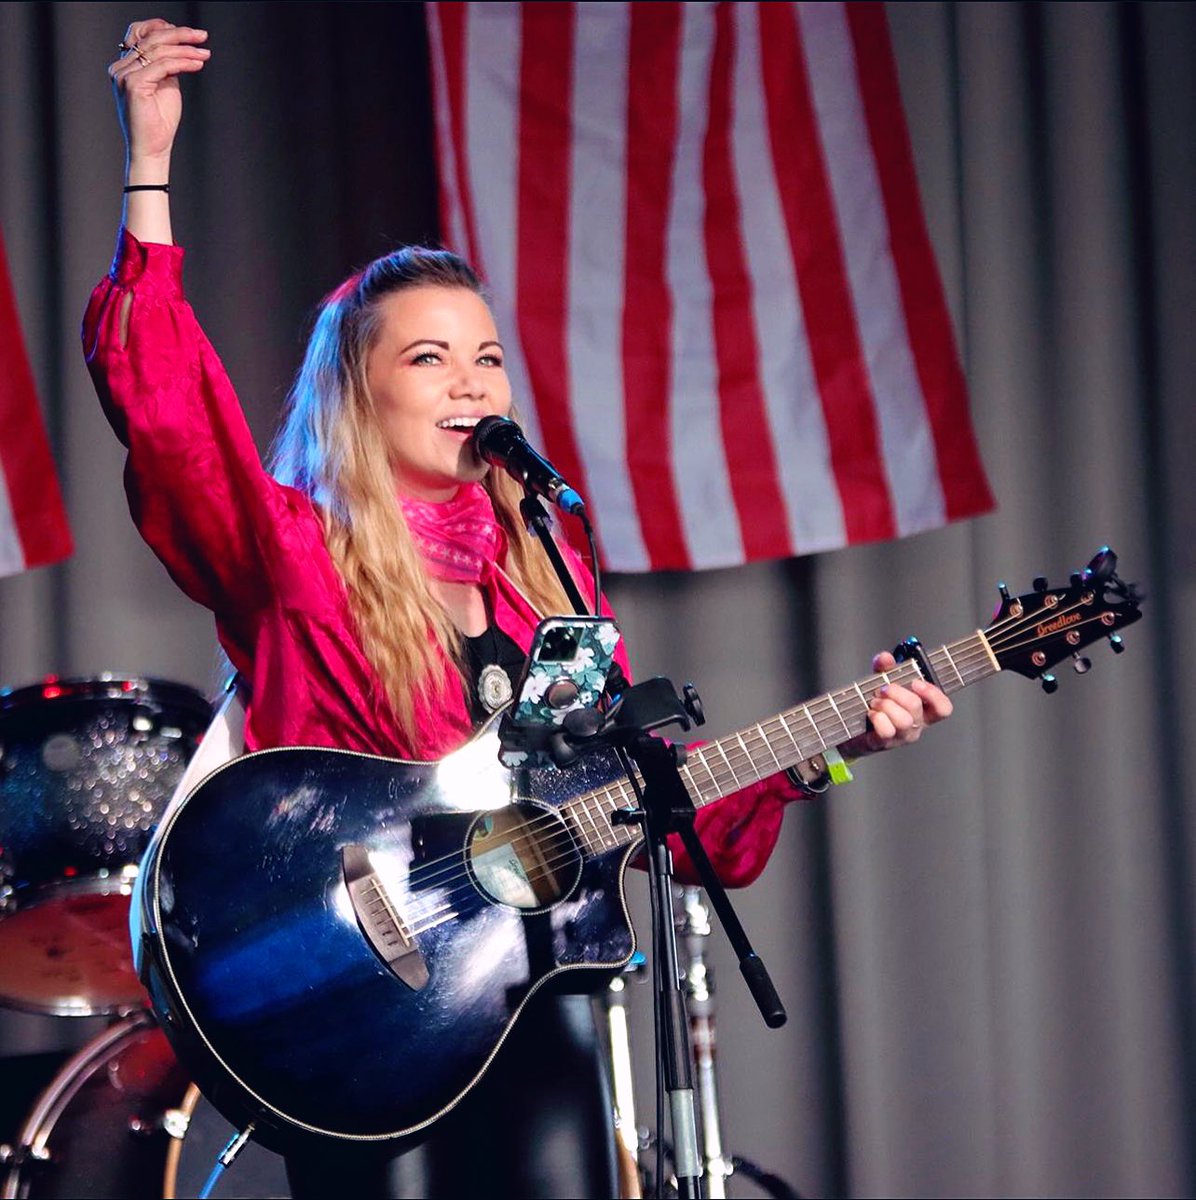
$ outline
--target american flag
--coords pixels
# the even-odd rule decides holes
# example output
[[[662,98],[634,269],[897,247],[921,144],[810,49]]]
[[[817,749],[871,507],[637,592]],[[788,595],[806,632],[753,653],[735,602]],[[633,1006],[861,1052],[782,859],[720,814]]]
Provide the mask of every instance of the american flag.
[[[476,264],[488,283],[523,426],[594,510],[605,565],[623,571],[721,567],[906,535],[989,510],[993,504],[971,427],[965,384],[921,207],[883,5],[868,3],[430,3],[428,9],[444,242]]]
[[[0,235],[0,577],[63,559],[73,551],[71,537],[20,327],[3,240]]]

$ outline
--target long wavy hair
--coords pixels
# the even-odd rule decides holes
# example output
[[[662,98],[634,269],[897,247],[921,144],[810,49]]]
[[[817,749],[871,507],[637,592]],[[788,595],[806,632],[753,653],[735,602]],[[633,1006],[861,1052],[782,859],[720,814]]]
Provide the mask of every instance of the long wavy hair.
[[[381,329],[381,301],[396,292],[422,287],[462,288],[486,298],[477,275],[464,260],[448,251],[406,246],[375,261],[339,286],[321,302],[301,367],[287,397],[283,418],[270,455],[269,466],[276,479],[309,495],[323,521],[326,545],[344,582],[365,655],[374,668],[404,734],[414,740],[417,698],[431,698],[444,681],[444,651],[453,670],[461,677],[461,635],[434,594],[397,499],[391,458],[367,383],[367,360]],[[483,481],[509,544],[505,571],[542,613],[569,611],[561,586],[542,554],[533,554],[517,508],[523,492],[507,475],[491,470]]]

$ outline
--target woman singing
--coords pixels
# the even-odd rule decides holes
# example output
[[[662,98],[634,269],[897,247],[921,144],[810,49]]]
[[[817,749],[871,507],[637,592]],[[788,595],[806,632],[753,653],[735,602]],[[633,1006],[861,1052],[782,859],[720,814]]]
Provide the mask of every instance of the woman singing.
[[[245,744],[247,750],[293,745],[334,747],[405,759],[436,759],[459,747],[491,712],[477,682],[487,666],[517,677],[538,620],[571,609],[542,550],[525,532],[518,514],[519,487],[473,456],[469,432],[479,418],[512,408],[500,336],[473,270],[449,252],[404,247],[351,276],[323,301],[267,467],[262,466],[229,380],[182,294],[182,250],[173,244],[167,183],[181,111],[180,75],[200,71],[209,58],[205,32],[150,19],[131,24],[110,71],[127,148],[125,208],[115,261],[91,298],[84,324],[85,353],[105,411],[128,452],[126,487],[139,531],[187,595],[214,611],[219,641],[248,687]],[[536,997],[484,1078],[414,1152],[391,1159],[319,1139],[287,1160],[294,1194],[609,1196],[615,1192],[609,1101],[587,997]],[[775,844],[784,804],[801,793],[779,775],[700,810],[696,827],[724,881],[741,886],[758,876]],[[846,749],[859,755],[914,741],[923,727],[949,716],[951,701],[929,683],[890,687],[871,707],[871,731]],[[583,592],[593,583],[581,559],[565,550]]]

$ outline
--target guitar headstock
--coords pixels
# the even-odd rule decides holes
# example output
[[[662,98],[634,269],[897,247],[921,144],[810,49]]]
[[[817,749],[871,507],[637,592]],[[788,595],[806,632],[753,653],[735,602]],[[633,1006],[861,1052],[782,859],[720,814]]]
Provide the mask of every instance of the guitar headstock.
[[[1122,582],[1116,574],[1117,556],[1105,545],[1082,572],[1074,572],[1067,587],[1050,587],[1045,577],[1034,580],[1032,591],[1015,597],[1000,583],[1001,604],[984,634],[1002,669],[1041,679],[1045,691],[1053,692],[1058,684],[1049,669],[1071,656],[1077,673],[1086,673],[1092,662],[1079,651],[1105,637],[1117,654],[1125,649],[1117,631],[1141,618],[1141,597],[1135,585]]]

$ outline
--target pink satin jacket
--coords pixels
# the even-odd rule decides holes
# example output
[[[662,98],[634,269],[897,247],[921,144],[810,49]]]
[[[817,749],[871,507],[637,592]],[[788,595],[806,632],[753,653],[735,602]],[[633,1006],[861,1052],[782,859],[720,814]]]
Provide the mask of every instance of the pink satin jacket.
[[[84,352],[105,413],[128,453],[124,480],[132,514],[140,533],[187,596],[214,611],[219,642],[252,688],[246,721],[247,750],[290,745],[328,746],[409,759],[437,759],[464,743],[473,731],[458,678],[451,671],[418,708],[415,737],[404,736],[360,645],[344,586],[325,546],[320,519],[307,495],[278,483],[265,471],[232,385],[182,293],[182,248],[142,243],[122,230],[112,268],[93,292],[83,323]],[[746,885],[761,872],[778,838],[784,803],[801,794],[780,774],[699,810],[697,828],[724,883]],[[495,622],[526,649],[540,616],[501,572],[485,585]],[[678,877],[692,879],[692,867],[677,846]],[[121,345],[121,313],[128,303],[127,341]]]

